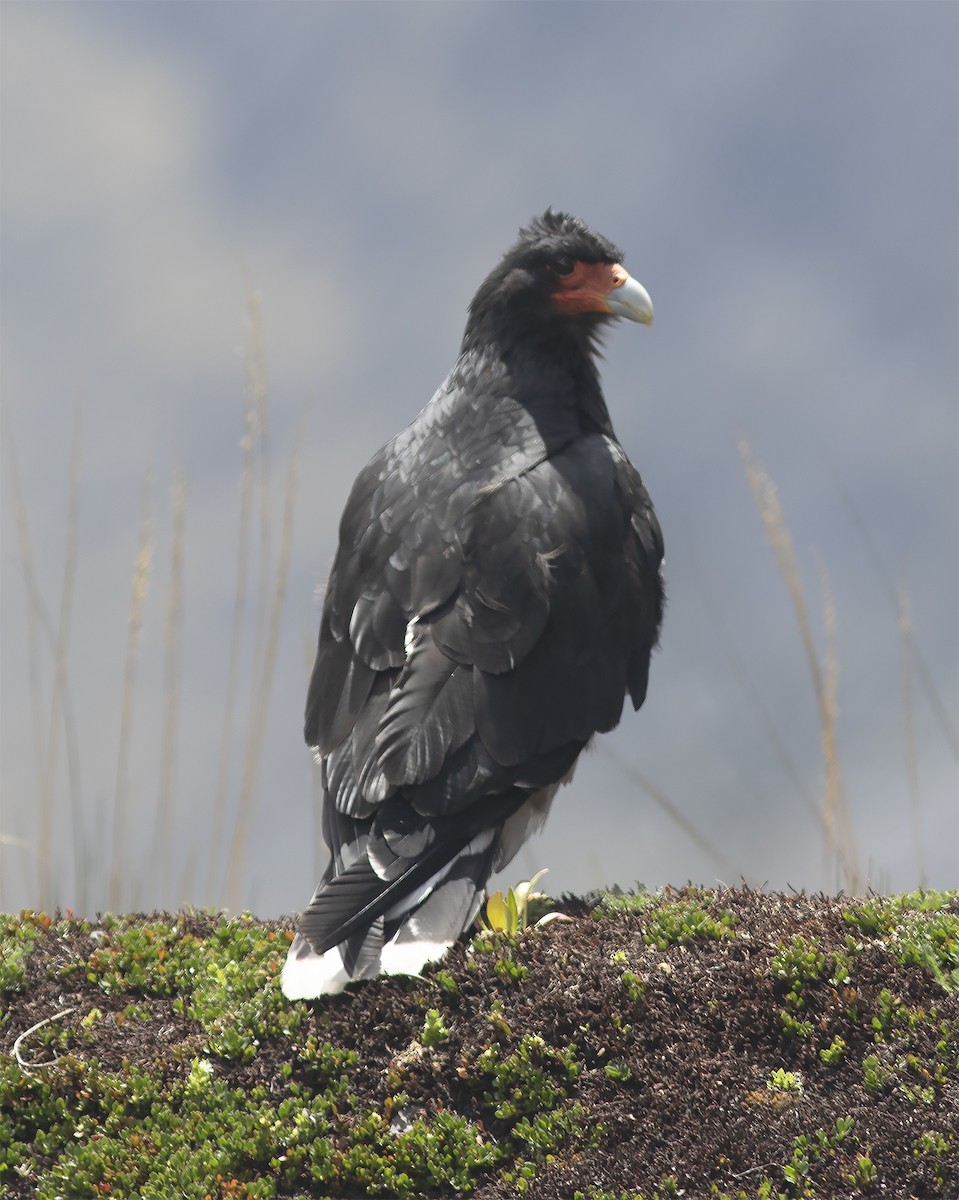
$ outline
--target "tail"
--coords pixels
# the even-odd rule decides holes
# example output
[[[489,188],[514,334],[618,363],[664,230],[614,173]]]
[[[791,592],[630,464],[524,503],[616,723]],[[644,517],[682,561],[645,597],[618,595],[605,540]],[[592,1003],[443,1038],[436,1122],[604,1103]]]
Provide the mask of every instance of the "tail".
[[[281,988],[288,999],[303,999],[340,992],[348,983],[382,974],[418,974],[427,962],[437,960],[473,921],[481,904],[490,873],[501,864],[498,844],[504,824],[529,798],[529,793],[514,789],[476,805],[474,811],[442,817],[423,817],[400,795],[385,802],[374,818],[359,820],[338,814],[325,796],[323,833],[332,853],[329,869],[301,918],[281,976]]]

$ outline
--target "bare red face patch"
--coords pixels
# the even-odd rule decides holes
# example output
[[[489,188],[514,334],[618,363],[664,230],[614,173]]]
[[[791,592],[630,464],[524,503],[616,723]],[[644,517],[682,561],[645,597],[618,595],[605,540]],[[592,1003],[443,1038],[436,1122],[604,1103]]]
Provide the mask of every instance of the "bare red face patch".
[[[559,310],[566,313],[609,312],[608,297],[611,292],[622,285],[629,277],[625,269],[618,264],[573,261],[569,272],[561,273],[554,269],[556,284],[552,293],[552,301]]]

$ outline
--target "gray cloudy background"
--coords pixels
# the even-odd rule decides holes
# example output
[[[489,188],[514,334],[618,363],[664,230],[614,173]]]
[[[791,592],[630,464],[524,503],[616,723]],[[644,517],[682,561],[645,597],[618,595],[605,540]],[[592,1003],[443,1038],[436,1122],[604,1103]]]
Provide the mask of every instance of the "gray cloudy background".
[[[61,722],[50,833],[44,836],[27,616],[10,455],[3,457],[1,903],[106,906],[117,789],[126,633],[145,474],[152,470],[154,555],[138,659],[125,790],[131,813],[123,844],[124,907],[223,901],[207,879],[236,577],[249,286],[260,301],[269,384],[274,559],[287,463],[305,410],[289,576],[242,886],[232,900],[266,915],[295,910],[308,899],[316,871],[310,762],[300,734],[308,658],[341,508],[355,473],[428,399],[453,360],[470,295],[524,220],[549,205],[575,212],[626,249],[626,266],[650,290],[658,314],[652,330],[618,324],[609,335],[603,379],[617,433],[649,486],[665,529],[670,605],[645,707],[584,758],[546,828],[510,869],[511,879],[548,865],[551,891],[722,880],[833,888],[816,816],[823,775],[816,704],[796,622],[743,473],[737,442],[746,439],[775,482],[800,564],[819,652],[825,646],[820,564],[828,575],[838,622],[840,756],[863,872],[878,887],[956,886],[959,876],[956,734],[959,608],[957,278],[959,263],[959,8],[953,3],[834,4],[26,4],[2,5],[2,305],[4,421],[12,428],[39,588],[56,623],[66,556],[70,463],[77,413],[82,415],[76,577],[66,665],[80,761],[71,789]],[[173,523],[170,487],[179,471],[187,481],[183,614],[170,856],[157,838],[164,708],[164,637]],[[906,588],[915,642],[948,719],[945,729],[912,659],[912,704],[905,717],[895,588]],[[621,768],[638,769],[717,850],[707,854]],[[38,634],[39,731],[48,739],[54,657]],[[906,730],[911,722],[916,752],[921,845],[911,811]],[[230,814],[235,813],[244,748],[238,731],[231,750]],[[53,892],[39,895],[37,854],[49,844]],[[247,622],[239,717],[245,725],[252,635]],[[77,841],[85,848],[84,881],[73,866]]]

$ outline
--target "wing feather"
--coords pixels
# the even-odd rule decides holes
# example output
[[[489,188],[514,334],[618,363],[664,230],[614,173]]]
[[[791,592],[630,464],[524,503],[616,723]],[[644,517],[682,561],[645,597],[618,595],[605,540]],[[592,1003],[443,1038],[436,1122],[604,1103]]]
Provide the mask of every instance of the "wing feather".
[[[453,750],[457,749],[474,733],[472,671],[444,655],[424,629],[418,635],[412,652],[389,697],[376,737],[376,752],[383,774],[393,785],[400,786],[420,783],[438,773]]]
[[[504,823],[531,794],[565,777],[588,739],[618,723],[627,691],[637,708],[645,695],[648,665],[662,612],[662,536],[645,489],[617,443],[604,433],[541,432],[527,415],[505,399],[493,416],[442,391],[413,427],[385,448],[358,477],[341,522],[339,547],[326,595],[317,656],[308,696],[305,734],[323,757],[324,833],[332,855],[329,871],[301,920],[300,934],[318,955],[339,944],[347,976],[374,974],[394,934],[413,938],[416,912],[448,942],[461,913],[473,913]]]

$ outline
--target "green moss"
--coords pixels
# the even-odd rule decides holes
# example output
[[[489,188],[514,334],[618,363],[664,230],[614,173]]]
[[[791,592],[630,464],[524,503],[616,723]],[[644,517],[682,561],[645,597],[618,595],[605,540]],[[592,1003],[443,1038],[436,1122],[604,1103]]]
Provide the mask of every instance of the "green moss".
[[[61,974],[66,977],[79,970],[83,971],[88,981],[96,983],[106,996],[113,996],[134,992],[144,996],[169,997],[192,985],[191,973],[203,969],[202,948],[197,939],[186,933],[180,923],[138,923],[107,916],[94,934],[97,946],[85,962],[73,961],[62,968]]]
[[[879,1051],[865,1056],[862,1063],[864,1085],[869,1092],[878,1093],[888,1089],[903,1097],[913,1105],[931,1106],[937,1103],[945,1091],[959,1076],[959,1019],[940,1019],[935,1007],[927,1014],[924,1010],[907,1006],[886,988],[879,996],[877,1015],[872,1018],[871,1025]],[[937,1037],[932,1049],[928,1049],[928,1038],[933,1029]]]
[[[459,988],[457,983],[453,976],[448,972],[444,970],[437,970],[433,977],[433,981],[439,989],[449,996],[455,996],[458,992]]]
[[[833,1040],[828,1048],[824,1048],[819,1051],[819,1056],[822,1062],[828,1066],[837,1066],[842,1059],[846,1050],[846,1043],[838,1034]]]
[[[320,1040],[316,1033],[310,1032],[303,1043],[298,1046],[296,1053],[301,1075],[313,1088],[334,1096],[342,1095],[348,1090],[351,1072],[360,1059],[355,1051],[333,1046],[330,1042]]]
[[[208,1035],[207,1047],[210,1053],[226,1060],[238,1062],[252,1062],[262,1038],[273,1036],[291,1037],[300,1027],[304,1016],[303,1006],[293,1006],[284,999],[271,972],[257,967],[255,956],[249,960],[211,959],[195,974],[193,990],[189,1000],[181,999],[174,1005],[177,1009],[197,1021]]]
[[[920,1135],[913,1144],[913,1157],[920,1162],[930,1174],[937,1185],[943,1185],[951,1171],[959,1159],[959,1136],[954,1132],[944,1132],[940,1130],[930,1130]]]
[[[251,1188],[260,1170],[268,1164],[273,1146],[274,1116],[269,1106],[225,1085],[195,1065],[186,1080],[162,1099],[155,1099],[147,1112],[138,1116],[136,1133],[131,1136],[123,1103],[116,1104],[105,1113],[101,1132],[75,1146],[67,1146],[37,1189],[38,1200],[78,1200],[102,1192],[158,1200],[163,1196],[201,1196],[209,1180],[216,1178],[243,1180],[247,1186],[241,1194],[248,1196],[275,1196],[275,1185]]]
[[[872,897],[844,910],[843,919],[863,934],[880,940],[899,964],[923,968],[945,991],[959,991],[959,915],[953,911],[959,892],[918,891],[891,897]]]
[[[521,983],[526,977],[529,969],[512,954],[507,954],[497,960],[494,966],[495,973],[501,978],[517,984]]]
[[[784,1036],[789,1040],[810,1038],[815,1026],[806,1010],[817,990],[827,982],[833,990],[848,984],[853,972],[853,959],[848,947],[846,952],[824,953],[817,939],[796,935],[788,943],[780,942],[770,961],[769,968],[777,993],[785,1004],[778,1015]],[[831,1061],[837,1061],[839,1052],[830,1048]]]
[[[427,1012],[421,1035],[422,1045],[429,1048],[440,1044],[449,1038],[449,1031],[443,1021],[438,1009],[433,1008]]]
[[[674,945],[683,945],[698,939],[720,939],[734,936],[735,917],[731,911],[719,908],[715,895],[700,889],[688,888],[677,900],[666,899],[663,894],[654,894],[644,891],[624,892],[619,888],[603,893],[592,914],[595,920],[622,914],[649,914],[644,931],[644,939],[647,945],[663,951]]]
[[[26,965],[38,933],[31,922],[11,916],[2,915],[0,919],[0,996],[7,995],[23,990],[26,985]]]
[[[946,991],[959,992],[959,916],[951,913],[921,912],[907,915],[896,930],[891,942],[891,949],[898,962],[906,966],[913,965],[922,968]]]
[[[617,1191],[609,1190],[595,1186],[591,1186],[584,1190],[578,1190],[573,1193],[572,1200],[646,1200],[642,1192],[622,1190]]]
[[[441,1112],[429,1120],[417,1120],[406,1132],[394,1133],[385,1119],[378,1113],[367,1113],[352,1129],[352,1144],[337,1164],[335,1178],[341,1186],[364,1189],[366,1196],[386,1195],[405,1198],[419,1195],[426,1189],[441,1188],[465,1193],[474,1189],[478,1177],[502,1159],[502,1151],[473,1124],[453,1114]]]
[[[652,913],[644,936],[647,944],[663,951],[674,945],[682,945],[698,939],[720,939],[734,936],[735,918],[731,911],[718,909],[713,900],[690,898],[663,905]]]
[[[571,1143],[581,1145],[591,1140],[597,1140],[602,1134],[602,1128],[591,1124],[587,1111],[582,1105],[574,1103],[554,1111],[546,1111],[519,1119],[512,1129],[512,1138],[523,1144],[526,1148],[544,1156],[556,1153]]]
[[[581,1068],[577,1060],[575,1046],[570,1045],[561,1050],[553,1049],[540,1036],[527,1034],[522,1039],[514,1053],[508,1054],[495,1042],[480,1054],[475,1065],[480,1075],[488,1076],[490,1081],[484,1094],[484,1102],[499,1120],[511,1121],[520,1116],[551,1110],[566,1097]]]
[[[801,936],[794,936],[788,946],[781,943],[770,964],[771,973],[777,980],[794,986],[820,980],[826,971],[827,959],[821,950],[816,939],[807,939]]]
[[[592,915],[596,919],[621,913],[642,913],[658,902],[659,897],[658,893],[651,893],[642,888],[638,890],[627,892],[617,886],[602,893]]]
[[[802,1078],[795,1073],[778,1067],[771,1074],[766,1083],[766,1088],[771,1091],[786,1092],[802,1092]]]

